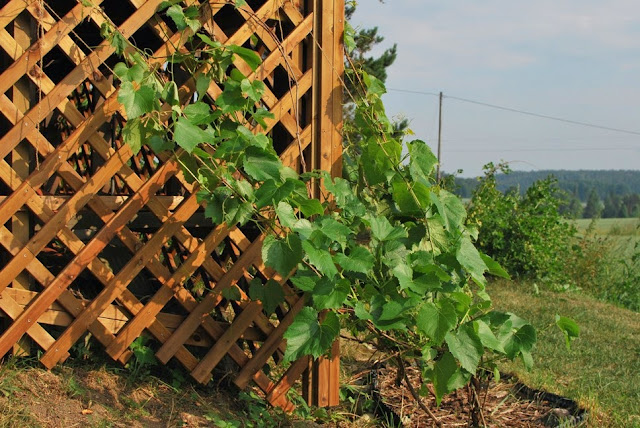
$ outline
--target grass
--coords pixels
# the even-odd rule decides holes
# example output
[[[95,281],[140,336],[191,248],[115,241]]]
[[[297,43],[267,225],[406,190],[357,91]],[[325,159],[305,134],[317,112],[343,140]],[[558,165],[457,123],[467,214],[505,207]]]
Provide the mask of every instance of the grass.
[[[514,312],[533,323],[538,331],[538,343],[534,353],[535,367],[529,372],[519,363],[507,363],[502,369],[515,373],[523,382],[532,387],[549,391],[574,399],[590,411],[590,425],[595,427],[608,426],[640,427],[640,314],[610,305],[576,293],[561,294],[545,291],[535,295],[533,286],[523,283],[498,282],[492,285],[489,290],[498,309]],[[553,323],[556,314],[571,317],[581,326],[581,336],[573,343],[570,351],[566,350],[564,339]]]
[[[604,219],[595,219],[595,233],[598,235],[621,235],[632,236],[640,234],[640,229],[637,228],[640,226],[640,219],[636,218],[608,218]],[[592,221],[591,219],[579,219],[574,221],[574,223],[579,231],[583,233],[588,229]]]

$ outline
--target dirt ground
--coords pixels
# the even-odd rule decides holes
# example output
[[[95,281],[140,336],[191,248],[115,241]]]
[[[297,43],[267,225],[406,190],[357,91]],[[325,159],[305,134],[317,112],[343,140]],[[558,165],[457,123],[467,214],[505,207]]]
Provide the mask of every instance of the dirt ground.
[[[122,427],[202,427],[217,426],[216,421],[225,420],[233,422],[232,402],[228,397],[217,391],[205,388],[199,389],[189,385],[177,389],[153,376],[131,382],[126,376],[107,368],[89,369],[64,367],[53,372],[31,367],[17,370],[4,370],[0,376],[0,427]]]
[[[314,417],[313,410],[290,417],[266,408],[260,400],[238,399],[238,393],[221,384],[204,387],[181,379],[181,385],[172,386],[175,376],[155,376],[146,375],[133,378],[130,372],[113,366],[88,367],[80,365],[62,366],[51,372],[41,369],[35,364],[20,363],[16,366],[0,363],[0,427],[45,427],[49,428],[94,427],[263,427],[293,426],[297,428],[322,426],[337,427],[365,427],[388,426],[394,417],[406,427],[433,427],[431,419],[415,402],[406,388],[396,386],[397,373],[393,368],[377,370],[377,389],[385,411],[358,408],[353,400],[346,399],[341,407]],[[501,382],[490,387],[487,392],[479,394],[484,406],[482,415],[487,426],[526,427],[556,426],[565,411],[544,400],[528,400],[519,396],[512,382]],[[445,427],[469,426],[468,396],[463,390],[446,398],[438,409],[429,396],[424,401]],[[407,373],[415,385],[419,382],[417,370],[408,367]],[[370,371],[364,360],[357,365],[364,376]]]

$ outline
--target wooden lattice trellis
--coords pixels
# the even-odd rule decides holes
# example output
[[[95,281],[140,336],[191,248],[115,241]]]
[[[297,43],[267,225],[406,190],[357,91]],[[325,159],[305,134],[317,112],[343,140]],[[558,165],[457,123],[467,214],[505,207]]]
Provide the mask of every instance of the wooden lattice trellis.
[[[200,382],[208,382],[215,367],[224,359],[236,362],[235,384],[244,389],[252,380],[271,403],[289,410],[292,406],[285,394],[305,372],[304,393],[317,405],[337,405],[338,356],[312,363],[306,357],[290,365],[285,371],[263,369],[280,361],[284,351],[283,334],[304,304],[304,297],[260,260],[263,235],[253,229],[211,224],[204,219],[194,184],[185,179],[175,158],[158,156],[145,147],[135,156],[119,135],[126,117],[118,99],[111,68],[119,61],[111,44],[100,36],[100,26],[108,19],[135,45],[152,53],[152,64],[184,48],[186,38],[164,14],[156,12],[162,0],[8,0],[0,10],[0,131],[0,309],[6,319],[0,338],[0,357],[18,346],[27,347],[22,338],[25,334],[44,351],[40,360],[48,369],[67,358],[71,347],[88,333],[100,342],[111,357],[125,363],[131,356],[129,345],[145,331],[157,341],[157,359],[165,364],[174,357]],[[200,5],[202,30],[220,42],[253,48],[263,57],[263,63],[253,75],[240,58],[234,65],[253,79],[261,79],[267,87],[262,101],[276,117],[267,123],[275,147],[286,165],[300,169],[301,150],[308,166],[340,173],[341,95],[343,0],[249,0],[239,9],[232,1],[185,1]],[[286,300],[270,318],[264,313],[260,302],[247,299],[246,283],[254,277],[279,281],[285,289]],[[193,79],[185,74],[180,94],[185,101],[195,92]],[[212,83],[207,94],[211,102],[220,92],[219,87]],[[241,297],[237,302],[222,290],[235,287]]]

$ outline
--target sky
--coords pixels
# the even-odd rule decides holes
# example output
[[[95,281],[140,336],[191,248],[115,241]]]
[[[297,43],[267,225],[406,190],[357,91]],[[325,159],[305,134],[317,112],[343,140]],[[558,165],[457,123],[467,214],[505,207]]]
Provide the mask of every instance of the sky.
[[[462,168],[462,176],[477,176],[486,162],[509,161],[513,170],[569,169],[640,169],[640,2],[636,0],[538,0],[534,1],[506,0],[384,0],[360,0],[351,23],[356,29],[377,26],[385,40],[374,54],[397,43],[399,56],[388,70],[387,94],[383,97],[389,117],[408,118],[415,138],[425,140],[436,152],[438,124],[438,92],[443,91],[442,128],[442,170],[451,173]],[[459,100],[454,97],[565,119],[635,132],[626,133],[566,123],[493,108]],[[427,92],[435,95],[401,92],[403,91]]]

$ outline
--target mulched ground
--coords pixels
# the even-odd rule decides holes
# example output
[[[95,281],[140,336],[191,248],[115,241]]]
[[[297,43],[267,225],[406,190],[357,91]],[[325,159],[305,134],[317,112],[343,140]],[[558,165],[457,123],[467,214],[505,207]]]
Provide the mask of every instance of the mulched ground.
[[[512,381],[503,379],[500,383],[491,382],[487,389],[479,394],[483,407],[482,415],[485,426],[498,427],[534,427],[557,426],[561,419],[570,417],[569,411],[543,398],[533,399],[527,398],[525,392],[527,388]],[[404,383],[400,387],[396,385],[397,374],[395,368],[383,368],[378,370],[377,382],[382,402],[388,406],[401,420],[404,427],[426,427],[433,426],[433,421],[428,414],[423,411],[413,398]],[[444,398],[440,406],[436,407],[435,398],[431,395],[422,399],[425,404],[446,427],[469,426],[470,418],[468,411],[470,407],[467,391],[463,389]],[[414,385],[420,385],[419,372],[416,368],[407,367],[407,375]]]

